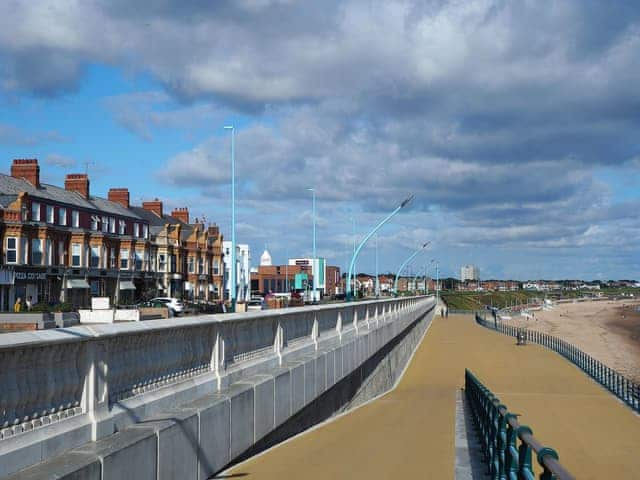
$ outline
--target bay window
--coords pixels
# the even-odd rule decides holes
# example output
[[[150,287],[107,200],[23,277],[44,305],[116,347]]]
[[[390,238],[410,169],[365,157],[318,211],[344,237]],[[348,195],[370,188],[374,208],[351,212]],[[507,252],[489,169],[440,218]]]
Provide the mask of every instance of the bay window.
[[[129,250],[127,249],[121,249],[120,252],[120,269],[124,270],[128,270],[129,266]]]
[[[80,267],[81,265],[81,244],[77,243],[73,243],[72,246],[72,259],[71,266],[76,267]]]
[[[18,254],[17,253],[17,249],[18,241],[16,237],[7,237],[6,242],[6,263],[10,263],[13,264],[17,263]]]

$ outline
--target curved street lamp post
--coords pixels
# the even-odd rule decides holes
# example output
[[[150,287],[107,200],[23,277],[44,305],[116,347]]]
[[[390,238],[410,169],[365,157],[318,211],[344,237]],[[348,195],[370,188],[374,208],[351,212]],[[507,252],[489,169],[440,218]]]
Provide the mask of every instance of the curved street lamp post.
[[[386,223],[411,201],[413,198],[413,194],[407,198],[394,210],[377,225],[365,236],[356,249],[352,257],[349,267],[348,276],[347,275],[346,295],[347,301],[351,301],[353,296],[349,279],[352,278],[353,270],[355,262],[361,250],[370,238],[372,236]],[[355,281],[354,283],[354,289],[355,287]]]
[[[402,264],[398,270],[395,277],[394,284],[394,293],[397,294],[397,287],[399,276],[401,272],[408,263],[419,253],[431,243],[431,241],[429,241],[425,243],[409,256]]]

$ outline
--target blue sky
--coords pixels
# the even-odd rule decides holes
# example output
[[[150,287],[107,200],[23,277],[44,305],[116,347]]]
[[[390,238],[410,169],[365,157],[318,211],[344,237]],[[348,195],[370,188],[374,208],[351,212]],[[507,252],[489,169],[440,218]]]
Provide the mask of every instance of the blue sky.
[[[408,269],[416,273],[432,258],[439,259],[445,275],[458,275],[461,264],[476,263],[483,278],[640,278],[640,140],[640,8],[632,2],[569,1],[565,2],[476,0],[464,2],[396,0],[382,4],[356,0],[312,4],[292,0],[148,1],[143,9],[123,0],[8,2],[0,6],[0,150],[7,173],[13,158],[39,158],[44,179],[60,185],[66,173],[89,170],[93,194],[104,195],[110,187],[129,187],[133,202],[159,197],[167,208],[188,206],[193,217],[217,223],[229,237],[229,136],[222,126],[235,124],[239,197],[239,241],[250,244],[255,262],[267,243],[275,260],[311,254],[311,199],[306,187],[314,185],[318,196],[318,249],[331,263],[346,267],[353,240],[351,217],[356,216],[357,239],[410,193],[416,200],[379,233],[379,270],[392,271],[426,239],[433,243]],[[374,272],[373,244],[363,251],[357,270]]]

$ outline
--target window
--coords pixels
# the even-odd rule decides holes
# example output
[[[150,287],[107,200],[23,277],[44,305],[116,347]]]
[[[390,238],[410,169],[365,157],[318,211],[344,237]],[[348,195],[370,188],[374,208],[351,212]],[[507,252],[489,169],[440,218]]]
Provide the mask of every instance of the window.
[[[135,270],[139,271],[142,270],[143,262],[143,253],[136,250],[135,253]]]
[[[41,207],[40,203],[36,202],[32,202],[32,221],[40,221],[41,217],[40,213],[41,211]]]
[[[101,220],[102,222],[102,232],[107,233],[108,233],[109,225],[109,221],[108,217],[104,216],[103,215]]]
[[[117,232],[121,235],[125,235],[126,231],[126,222],[123,220],[119,220],[119,232]]]
[[[162,253],[158,255],[158,269],[159,271],[164,272],[166,269],[166,254]]]
[[[22,236],[21,241],[21,263],[26,265],[28,262],[29,240],[28,238]]]
[[[143,237],[144,239],[148,239],[149,237],[149,226],[145,224],[144,223],[142,229],[143,233]]]
[[[98,229],[99,217],[95,215],[92,215],[91,218],[91,230],[93,231],[97,231]]]
[[[145,249],[144,254],[144,258],[145,270],[148,271],[152,270],[150,267],[150,253],[148,249]]]
[[[18,242],[16,237],[7,237],[6,242],[6,263],[11,263],[13,264],[17,263],[17,244]]]
[[[72,243],[72,261],[71,265],[74,267],[80,267],[81,265],[81,244],[76,243]]]
[[[213,268],[212,266],[213,271],[213,275],[219,275],[219,262],[217,259],[213,261]]]
[[[116,257],[115,248],[111,248],[110,251],[110,262],[109,267],[112,268],[116,268]]]
[[[73,211],[72,212],[72,226],[75,228],[79,228],[79,211],[75,210]]]
[[[90,251],[90,267],[93,268],[99,268],[100,266],[100,259],[101,247],[99,246],[91,246]]]
[[[194,272],[195,268],[195,263],[194,258],[193,256],[189,256],[188,259],[188,272],[191,273],[196,273]]]
[[[59,208],[58,211],[58,221],[59,225],[64,226],[68,225],[67,224],[67,212],[66,208]]]
[[[115,234],[116,232],[116,222],[115,218],[111,217],[109,219],[109,229],[110,233]]]
[[[174,273],[177,272],[177,260],[176,255],[171,255],[170,258],[170,273]]]
[[[31,260],[33,265],[41,265],[43,260],[42,249],[42,241],[39,239],[32,239],[32,256]]]
[[[121,249],[120,252],[120,269],[127,270],[129,267],[129,250],[127,249]]]
[[[139,227],[140,225],[138,223],[134,223],[134,237],[138,238],[139,236]]]
[[[198,272],[199,274],[203,274],[205,273],[204,268],[204,260],[201,256],[198,261]]]
[[[47,238],[45,243],[46,249],[45,256],[46,254],[46,265],[50,266],[54,264],[54,259],[53,261],[54,255],[52,254],[54,254],[52,246],[52,240],[48,238]]]
[[[65,242],[63,241],[59,241],[58,244],[58,257],[59,261],[58,264],[61,265],[65,265]]]
[[[46,208],[47,223],[51,224],[55,223],[55,214],[54,207],[50,205],[47,205]]]

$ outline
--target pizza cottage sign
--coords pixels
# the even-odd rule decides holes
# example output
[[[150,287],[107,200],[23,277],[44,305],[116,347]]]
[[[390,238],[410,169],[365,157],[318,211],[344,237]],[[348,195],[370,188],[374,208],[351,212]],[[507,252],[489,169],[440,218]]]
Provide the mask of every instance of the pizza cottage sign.
[[[46,272],[24,272],[16,271],[15,274],[15,280],[46,280]]]

